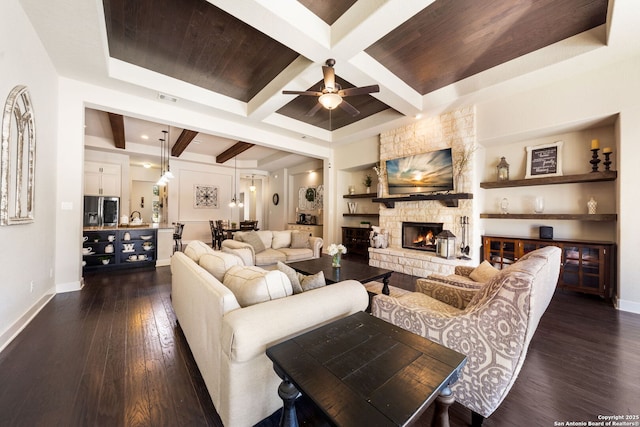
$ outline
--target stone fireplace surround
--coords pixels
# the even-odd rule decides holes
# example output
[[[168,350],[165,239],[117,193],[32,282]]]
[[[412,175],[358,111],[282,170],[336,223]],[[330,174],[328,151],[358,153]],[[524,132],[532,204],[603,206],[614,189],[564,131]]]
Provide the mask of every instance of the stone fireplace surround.
[[[433,252],[402,248],[402,222],[424,222],[443,223],[443,228],[450,231],[457,237],[456,246],[460,246],[462,235],[460,219],[463,215],[469,217],[469,234],[471,241],[467,242],[471,248],[477,247],[473,240],[473,200],[459,200],[458,207],[447,207],[438,200],[419,200],[394,203],[396,208],[387,208],[381,204],[379,214],[381,228],[389,232],[389,247],[384,249],[376,248],[369,248],[369,265],[419,277],[425,277],[431,274],[452,275],[456,265],[475,265],[478,261],[440,258]],[[438,116],[427,118],[410,125],[380,134],[380,159],[384,174],[385,160],[451,147],[454,161],[454,173],[457,158],[476,144],[475,107],[466,107]],[[473,172],[473,160],[454,180],[455,192],[460,193],[472,192]],[[383,179],[384,197],[389,197],[385,179]],[[471,253],[472,258],[477,258],[477,254]]]

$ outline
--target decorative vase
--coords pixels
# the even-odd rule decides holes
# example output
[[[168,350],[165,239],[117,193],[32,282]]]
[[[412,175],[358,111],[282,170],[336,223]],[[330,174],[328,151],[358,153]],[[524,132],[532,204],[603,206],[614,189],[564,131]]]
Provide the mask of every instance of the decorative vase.
[[[379,198],[383,197],[383,184],[380,182],[378,182],[377,187],[377,197],[379,197]]]
[[[341,253],[339,252],[332,256],[332,267],[340,267],[341,259]]]
[[[544,199],[542,196],[538,196],[535,198],[534,205],[534,212],[538,214],[539,214],[543,213],[544,209]]]
[[[459,193],[463,193],[463,189],[464,183],[463,175],[460,173],[455,176],[455,180],[454,187],[455,192]]]
[[[591,214],[596,214],[597,206],[597,201],[593,198],[595,197],[591,197],[589,201],[587,203],[588,209],[588,213]]]
[[[371,188],[372,187],[368,186],[366,188],[366,193],[369,194],[371,190]]]

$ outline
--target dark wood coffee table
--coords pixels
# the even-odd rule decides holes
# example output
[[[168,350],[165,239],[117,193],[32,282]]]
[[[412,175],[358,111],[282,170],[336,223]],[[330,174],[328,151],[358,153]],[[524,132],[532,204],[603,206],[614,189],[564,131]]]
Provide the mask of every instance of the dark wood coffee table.
[[[466,361],[466,356],[365,313],[359,312],[268,348],[266,354],[273,362],[275,371],[283,380],[277,392],[285,402],[280,425],[297,426],[295,399],[302,393],[314,402],[333,424],[340,426],[404,426],[416,420],[432,402],[437,401],[437,406],[433,420],[434,425],[449,426],[448,407],[455,401],[449,387],[457,380],[459,373]]]
[[[356,280],[362,283],[365,283],[382,279],[383,284],[382,293],[389,295],[389,279],[394,271],[370,266],[369,265],[344,259],[341,260],[341,268],[332,267],[332,257],[327,255],[323,255],[319,258],[316,258],[304,261],[295,262],[288,264],[292,268],[301,273],[309,275],[323,271],[327,284],[331,284],[346,280]]]

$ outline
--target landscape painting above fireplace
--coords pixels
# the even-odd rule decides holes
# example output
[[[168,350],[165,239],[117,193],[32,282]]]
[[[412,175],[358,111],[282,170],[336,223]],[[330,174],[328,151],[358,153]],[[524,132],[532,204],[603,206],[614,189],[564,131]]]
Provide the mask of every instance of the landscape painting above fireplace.
[[[386,160],[386,165],[389,194],[408,194],[429,193],[449,191],[453,191],[453,176],[452,153],[451,148],[446,148],[441,150],[405,157],[390,160]]]

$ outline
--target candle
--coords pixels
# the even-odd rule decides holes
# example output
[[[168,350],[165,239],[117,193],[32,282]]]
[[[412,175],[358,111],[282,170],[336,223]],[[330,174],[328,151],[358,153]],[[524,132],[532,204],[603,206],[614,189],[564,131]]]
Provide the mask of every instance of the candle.
[[[599,140],[597,139],[592,139],[591,144],[591,148],[592,150],[599,149]]]
[[[610,147],[606,147],[603,149],[603,153],[612,153],[612,148]]]

